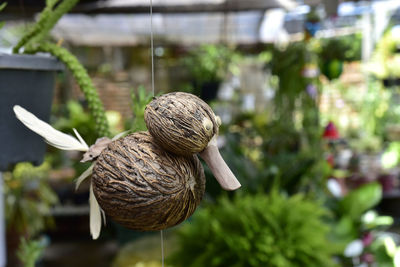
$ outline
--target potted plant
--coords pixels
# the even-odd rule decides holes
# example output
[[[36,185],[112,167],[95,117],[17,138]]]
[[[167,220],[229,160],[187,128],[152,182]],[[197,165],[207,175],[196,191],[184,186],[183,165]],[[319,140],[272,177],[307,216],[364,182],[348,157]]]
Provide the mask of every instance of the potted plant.
[[[183,60],[183,64],[188,70],[192,79],[192,85],[194,89],[194,93],[204,100],[208,101],[213,99],[216,97],[220,84],[225,77],[229,70],[233,54],[231,50],[225,46],[207,45],[203,45],[191,51]]]
[[[320,50],[318,54],[320,62],[319,66],[322,74],[329,80],[333,80],[339,78],[342,73],[343,69],[343,63],[346,62],[359,60],[361,57],[360,53],[361,49],[361,41],[359,35],[349,35],[351,36],[321,39],[320,44]]]
[[[40,137],[25,127],[16,119],[12,109],[14,105],[18,104],[23,106],[35,113],[40,118],[47,121],[50,116],[51,105],[53,97],[53,91],[55,79],[55,73],[63,68],[62,64],[55,59],[50,57],[41,56],[19,55],[3,55],[0,55],[0,78],[1,82],[0,87],[0,138],[4,141],[2,147],[2,153],[0,153],[0,171],[4,171],[8,169],[9,165],[24,161],[28,161],[38,165],[42,162],[45,151],[45,144]]]
[[[84,93],[89,105],[89,109],[96,122],[96,133],[100,136],[109,136],[108,125],[103,107],[96,90],[86,71],[76,58],[64,48],[54,43],[47,41],[47,35],[61,17],[77,4],[78,0],[63,1],[55,0],[48,0],[35,25],[28,31],[24,35],[13,49],[13,55],[0,54],[0,77],[2,81],[0,88],[0,139],[5,140],[0,157],[0,171],[5,170],[12,164],[22,161],[30,161],[37,165],[42,162],[45,149],[45,145],[42,139],[18,122],[12,112],[12,106],[16,104],[23,106],[45,121],[49,119],[54,85],[55,71],[63,69],[60,61],[69,69]],[[37,53],[51,53],[52,57],[41,55]]]

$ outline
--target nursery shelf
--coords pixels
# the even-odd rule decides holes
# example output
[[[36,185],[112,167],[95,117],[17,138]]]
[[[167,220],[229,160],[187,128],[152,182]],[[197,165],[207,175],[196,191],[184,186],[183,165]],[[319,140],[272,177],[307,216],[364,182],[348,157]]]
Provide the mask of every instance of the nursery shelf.
[[[89,205],[81,205],[77,206],[69,205],[61,205],[54,207],[51,211],[51,215],[54,216],[75,216],[88,215],[89,213]]]

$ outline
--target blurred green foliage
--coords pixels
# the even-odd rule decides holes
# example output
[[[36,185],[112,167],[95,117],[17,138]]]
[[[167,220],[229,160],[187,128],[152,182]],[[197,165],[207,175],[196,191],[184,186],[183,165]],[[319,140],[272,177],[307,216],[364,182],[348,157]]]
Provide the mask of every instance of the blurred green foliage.
[[[322,189],[324,181],[330,170],[322,156],[322,147],[321,130],[319,122],[319,112],[316,100],[319,88],[319,84],[316,77],[303,74],[316,68],[316,55],[309,43],[294,43],[283,49],[277,48],[272,49],[272,59],[268,64],[277,80],[275,95],[272,102],[273,108],[272,114],[264,113],[253,114],[249,113],[238,116],[233,123],[240,139],[237,143],[241,146],[246,156],[252,160],[257,168],[258,174],[252,185],[251,191],[262,189],[267,192],[275,183],[282,191],[292,194],[303,191],[312,191],[318,194]],[[308,90],[311,85],[313,91]],[[233,142],[228,145],[235,145]]]
[[[275,184],[282,191],[292,195],[298,192],[308,192],[322,195],[326,177],[330,174],[331,169],[323,157],[322,131],[320,125],[317,101],[319,86],[318,77],[309,77],[303,74],[305,70],[313,70],[316,66],[316,55],[311,46],[305,43],[294,43],[283,49],[275,48],[264,53],[266,67],[271,68],[273,76],[271,79],[275,88],[275,95],[272,101],[272,111],[240,113],[234,117],[229,126],[223,124],[219,130],[224,141],[221,152],[225,160],[241,182],[242,186],[241,190],[253,193],[261,191],[268,192]],[[222,192],[205,166],[207,177],[207,193],[215,198]],[[306,89],[311,85],[313,92]]]
[[[46,160],[41,166],[35,167],[29,163],[20,163],[16,165],[12,172],[4,172],[4,189],[7,227],[20,234],[27,234],[30,236],[37,234],[47,226],[51,226],[53,222],[50,212],[51,207],[59,201],[57,196],[48,183],[48,176],[50,169],[50,164]]]
[[[343,36],[338,37],[319,39],[319,47],[317,48],[317,52],[320,60],[323,62],[334,60],[346,61],[348,62],[361,60],[361,56],[362,36],[361,34],[355,34],[351,35]]]
[[[272,74],[277,76],[279,79],[278,87],[273,102],[275,111],[274,114],[273,122],[279,129],[296,133],[300,138],[296,138],[299,142],[300,149],[315,150],[320,147],[321,133],[319,122],[319,111],[316,100],[319,92],[319,82],[317,72],[317,55],[309,43],[302,42],[289,44],[284,50],[278,49],[274,49],[271,65]]]
[[[272,170],[268,167],[262,167],[255,161],[246,155],[249,151],[257,151],[257,149],[248,148],[243,143],[243,135],[240,133],[229,133],[224,134],[225,145],[220,150],[222,156],[243,187],[241,187],[240,191],[253,192],[257,192],[264,188],[271,188],[273,180],[267,179],[267,172]],[[207,179],[206,192],[207,196],[215,199],[223,193],[226,192],[221,187],[206,164],[203,165]]]
[[[169,259],[176,266],[188,266],[271,266],[281,267],[292,266],[333,266],[331,245],[326,238],[330,228],[323,222],[323,218],[327,215],[327,211],[319,204],[312,200],[308,200],[302,195],[296,195],[289,197],[274,191],[267,195],[260,194],[250,195],[237,195],[232,201],[225,197],[220,198],[216,205],[208,205],[196,212],[192,221],[187,222],[179,232],[180,250]]]
[[[331,223],[332,228],[329,239],[332,243],[334,248],[337,252],[338,260],[342,266],[352,266],[353,259],[344,256],[343,253],[348,244],[355,240],[361,240],[364,245],[359,256],[362,261],[363,255],[371,254],[374,261],[379,266],[386,266],[390,267],[397,266],[394,262],[396,253],[400,253],[400,249],[398,251],[390,234],[384,231],[393,224],[393,218],[389,216],[379,216],[376,212],[372,210],[380,201],[382,197],[382,189],[380,184],[376,182],[372,182],[361,186],[350,192],[342,198],[330,200],[327,204],[332,212]],[[389,251],[387,247],[390,241],[394,247],[394,251]]]
[[[380,201],[382,197],[382,189],[380,184],[376,182],[372,182],[364,185],[354,190],[349,193],[342,199],[340,199],[339,204],[340,214],[345,214],[349,216],[353,219],[360,219],[363,213],[377,205]]]
[[[396,99],[394,92],[391,92],[385,89],[378,81],[370,80],[367,85],[368,86],[367,91],[363,100],[360,104],[359,110],[363,124],[363,129],[370,135],[374,135],[384,139],[386,134],[386,128],[388,124],[400,122],[400,108],[397,108],[398,103],[398,99]]]
[[[225,78],[228,73],[238,74],[239,70],[237,63],[240,58],[240,54],[233,49],[224,45],[210,45],[208,44],[199,46],[194,49],[189,51],[187,55],[182,58],[182,64],[188,71],[191,78],[191,84],[186,84],[182,85],[184,91],[190,92],[196,95],[201,95],[203,89],[202,87],[207,84],[218,84]]]
[[[230,67],[230,63],[232,62],[234,53],[232,49],[222,45],[201,45],[195,49],[191,50],[186,57],[183,58],[183,64],[188,68],[190,73],[195,80],[200,84],[201,84],[207,81],[219,81],[226,77],[225,76]]]
[[[399,165],[400,161],[400,141],[395,141],[397,142],[393,142],[389,143],[387,147],[383,153],[381,158],[382,168],[385,169],[389,169],[394,168]]]
[[[331,222],[332,230],[330,235],[330,239],[336,247],[338,255],[342,254],[347,244],[356,239],[361,238],[364,232],[373,230],[379,226],[374,223],[372,219],[367,222],[363,219],[363,215],[372,210],[380,201],[382,197],[382,189],[380,184],[376,182],[363,185],[356,189],[350,192],[342,198],[331,199],[327,201],[327,205],[331,211],[333,216]]]
[[[338,80],[331,83],[331,85],[324,87],[328,94],[333,94],[338,93],[343,101],[346,108],[351,109],[351,113],[340,113],[348,119],[348,125],[339,128],[341,135],[347,138],[352,148],[359,152],[380,152],[387,147],[393,146],[390,141],[398,140],[399,136],[398,126],[400,123],[400,102],[399,93],[396,89],[387,90],[379,80],[371,78],[367,80],[365,90],[358,87],[347,85]],[[322,120],[326,122],[332,120],[339,122],[337,114],[343,111],[338,107],[333,107],[330,112],[321,114]],[[340,127],[340,123],[336,124]]]
[[[297,131],[291,131],[278,124],[271,124],[266,121],[262,122],[260,118],[255,118],[259,115],[249,115],[238,120],[224,135],[225,144],[221,149],[221,154],[242,185],[241,191],[253,193],[261,191],[265,192],[269,192],[274,185],[278,186],[281,190],[287,193],[292,194],[299,192],[321,193],[325,179],[330,173],[331,169],[326,161],[319,154],[315,154],[311,151],[301,150],[299,144],[300,140],[300,136]],[[207,182],[207,193],[215,197],[223,191],[217,183],[213,179],[206,166]]]
[[[378,267],[400,267],[400,247],[393,241],[399,237],[394,234],[387,233],[377,237],[375,241],[371,246],[371,250],[374,252],[374,256]]]
[[[380,79],[400,78],[400,53],[398,53],[398,48],[400,44],[400,38],[395,34],[389,30],[384,35],[379,42],[378,42],[370,63],[368,69],[374,76]]]
[[[35,267],[37,262],[41,256],[45,248],[45,246],[43,240],[28,240],[24,238],[21,238],[19,247],[17,253],[17,255],[20,260],[24,265],[26,267]]]
[[[134,132],[147,130],[147,128],[144,119],[144,112],[147,104],[152,100],[153,96],[151,92],[147,91],[145,87],[143,86],[139,86],[136,91],[136,93],[134,89],[131,90],[131,108],[133,115],[132,119],[127,120],[125,123],[125,128],[126,130],[130,130]]]
[[[343,36],[337,37],[320,39],[317,43],[315,49],[318,55],[319,67],[322,74],[323,74],[330,80],[338,78],[341,74],[343,69],[343,62],[360,61],[361,57],[362,35],[360,34],[354,34],[352,35]]]
[[[88,145],[95,143],[97,136],[95,129],[95,120],[91,117],[89,113],[85,111],[83,107],[80,103],[76,101],[70,100],[65,105],[56,107],[54,109],[56,113],[58,113],[57,117],[52,124],[53,127],[62,132],[70,134],[74,136],[73,129],[75,128],[83,138]]]

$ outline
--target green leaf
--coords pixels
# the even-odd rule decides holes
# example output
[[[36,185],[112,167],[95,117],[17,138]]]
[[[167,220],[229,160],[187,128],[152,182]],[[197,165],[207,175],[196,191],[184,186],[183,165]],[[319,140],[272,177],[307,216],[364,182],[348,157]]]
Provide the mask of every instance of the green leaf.
[[[137,89],[138,90],[131,89],[131,97],[132,103],[131,107],[133,114],[133,118],[129,125],[127,125],[127,128],[131,128],[132,131],[142,131],[146,130],[146,125],[144,119],[144,112],[147,104],[151,101],[152,97],[153,97],[152,92],[148,91],[144,86],[140,85]]]
[[[352,218],[356,219],[360,217],[363,213],[370,209],[379,203],[382,197],[382,189],[380,183],[374,182],[362,186],[359,188],[351,192],[347,195],[341,200],[340,204],[343,214],[346,214]]]
[[[387,149],[385,151],[382,156],[382,164],[384,169],[389,169],[394,167],[397,166],[400,160],[400,142],[391,142]]]
[[[7,2],[4,2],[4,3],[0,5],[0,11],[1,11],[7,6]]]
[[[0,7],[0,11],[2,11],[7,5],[7,3],[5,2],[1,4]],[[5,24],[5,22],[0,22],[0,30]]]

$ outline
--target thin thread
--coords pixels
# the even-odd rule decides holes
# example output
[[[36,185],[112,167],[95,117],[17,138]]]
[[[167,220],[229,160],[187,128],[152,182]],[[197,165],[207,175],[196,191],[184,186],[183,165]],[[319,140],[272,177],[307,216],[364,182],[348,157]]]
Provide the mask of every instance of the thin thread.
[[[153,31],[153,13],[152,9],[153,5],[152,4],[152,0],[150,0],[150,27],[151,55],[151,78],[152,94],[154,98],[155,93],[154,76],[154,50]],[[161,253],[162,267],[164,267],[164,249],[163,234],[163,230],[160,230],[161,248]]]
[[[164,244],[162,243],[164,243],[163,239],[164,241],[163,236],[163,230],[160,230],[161,245],[161,249],[162,263],[162,267],[164,267]]]
[[[153,12],[152,8],[153,8],[152,4],[152,0],[150,0],[150,21],[151,45],[151,78],[152,94],[154,98],[155,93],[154,78],[154,49],[153,32]]]
[[[28,24],[27,20],[28,21],[25,8],[24,3],[22,0],[19,0],[19,5],[22,12],[23,19],[24,25],[25,30],[28,30]]]

